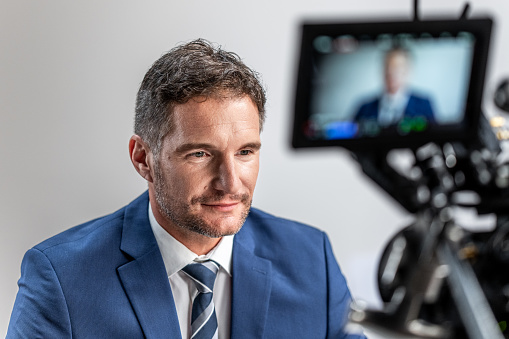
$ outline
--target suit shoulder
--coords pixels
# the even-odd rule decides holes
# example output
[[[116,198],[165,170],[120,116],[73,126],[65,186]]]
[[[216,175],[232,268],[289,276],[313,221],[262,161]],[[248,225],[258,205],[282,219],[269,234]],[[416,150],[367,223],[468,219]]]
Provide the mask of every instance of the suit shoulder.
[[[378,97],[374,97],[363,102],[359,107],[355,116],[355,119],[366,118],[371,118],[377,115],[379,102],[380,99]]]
[[[34,246],[35,249],[44,252],[49,250],[52,248],[68,244],[90,241],[94,241],[91,239],[99,239],[104,238],[105,234],[107,233],[119,231],[118,225],[122,225],[122,221],[124,216],[124,207],[114,213],[94,219],[68,229],[49,238]]]

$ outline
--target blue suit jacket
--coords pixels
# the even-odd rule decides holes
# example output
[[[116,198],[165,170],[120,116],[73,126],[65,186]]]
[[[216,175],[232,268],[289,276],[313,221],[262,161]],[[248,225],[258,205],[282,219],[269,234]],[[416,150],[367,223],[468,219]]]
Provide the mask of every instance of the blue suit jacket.
[[[435,119],[432,107],[430,102],[428,98],[421,97],[415,94],[411,94],[404,112],[404,117],[423,117],[430,123],[434,123]],[[378,117],[380,101],[380,97],[376,99],[362,105],[359,109],[355,117],[355,120],[371,119],[375,119]]]
[[[28,251],[23,260],[18,292],[6,338],[180,338],[180,331],[171,289],[160,252],[148,220],[148,194],[145,193],[130,204],[114,213],[70,229],[43,242]],[[342,338],[347,336],[343,330],[351,295],[334,257],[326,234],[311,227],[274,217],[253,208],[242,229],[234,238],[233,253],[231,338]]]

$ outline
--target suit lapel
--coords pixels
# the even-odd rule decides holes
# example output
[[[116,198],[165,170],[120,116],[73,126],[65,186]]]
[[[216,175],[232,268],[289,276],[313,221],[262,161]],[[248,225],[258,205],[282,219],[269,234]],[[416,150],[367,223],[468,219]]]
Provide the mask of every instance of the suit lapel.
[[[181,338],[177,314],[171,290],[163,261],[148,219],[148,194],[145,193],[126,208],[122,238],[121,250],[130,256],[133,260],[118,268],[118,274],[146,337],[151,338]]]
[[[231,327],[231,338],[254,338],[258,339],[263,337],[269,302],[272,284],[271,269],[271,261],[257,256],[253,253],[254,247],[254,243],[251,234],[252,224],[249,217],[242,229],[234,238],[233,255],[232,290]]]

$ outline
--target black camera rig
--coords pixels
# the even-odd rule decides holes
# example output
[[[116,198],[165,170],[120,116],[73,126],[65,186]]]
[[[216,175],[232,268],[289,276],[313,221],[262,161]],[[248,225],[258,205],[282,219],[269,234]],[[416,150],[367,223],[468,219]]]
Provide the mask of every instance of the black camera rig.
[[[509,263],[509,164],[500,161],[503,153],[493,130],[483,116],[479,128],[479,137],[471,142],[430,143],[412,151],[413,164],[402,173],[387,160],[389,152],[357,152],[353,153],[365,173],[397,201],[416,217],[413,223],[396,234],[389,242],[381,258],[378,274],[378,284],[384,307],[381,311],[369,310],[354,304],[350,319],[366,326],[390,331],[393,337],[397,335],[420,338],[505,338],[502,331],[509,318],[509,272],[505,271]],[[492,230],[480,232],[466,231],[455,220],[455,215],[465,208],[474,208],[480,215],[487,214],[495,216],[495,224]]]
[[[354,303],[350,316],[350,321],[388,334],[390,338],[456,338],[485,339],[509,338],[509,329],[505,330],[509,317],[509,181],[509,163],[504,157],[502,140],[509,134],[501,117],[489,120],[480,112],[492,23],[491,19],[467,19],[468,4],[458,20],[420,21],[417,11],[418,3],[414,0],[414,21],[347,23],[305,23],[303,27],[292,139],[294,148],[339,146],[349,150],[365,174],[415,217],[415,221],[397,233],[388,243],[381,257],[377,278],[384,309],[376,310]],[[388,43],[426,49],[426,58],[433,58],[434,49],[448,44],[462,53],[471,50],[465,59],[464,95],[456,107],[443,105],[454,119],[444,115],[443,122],[431,122],[417,132],[395,128],[386,133],[382,127],[376,126],[374,134],[363,134],[354,114],[346,112],[347,105],[335,98],[340,93],[353,93],[354,84],[344,84],[331,74],[336,73],[349,79],[347,72],[356,69],[356,60],[371,53],[378,56]],[[474,209],[479,216],[491,216],[494,221],[491,229],[480,231],[466,230],[456,220],[464,209]],[[504,80],[495,94],[495,105],[509,113],[509,82]],[[398,162],[398,153],[406,156],[405,169]],[[422,82],[429,81],[428,88],[435,84],[424,76]],[[452,80],[451,84],[455,86],[461,81]],[[369,122],[377,125],[376,117]]]

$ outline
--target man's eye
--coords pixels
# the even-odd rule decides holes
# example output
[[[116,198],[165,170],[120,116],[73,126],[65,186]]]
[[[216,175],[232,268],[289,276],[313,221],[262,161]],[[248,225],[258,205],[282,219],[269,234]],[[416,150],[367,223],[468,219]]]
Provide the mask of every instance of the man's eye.
[[[205,152],[203,151],[197,151],[199,152],[195,152],[190,155],[194,157],[200,158],[205,156]]]
[[[249,150],[242,150],[238,153],[240,153],[240,155],[248,155],[252,152]]]

